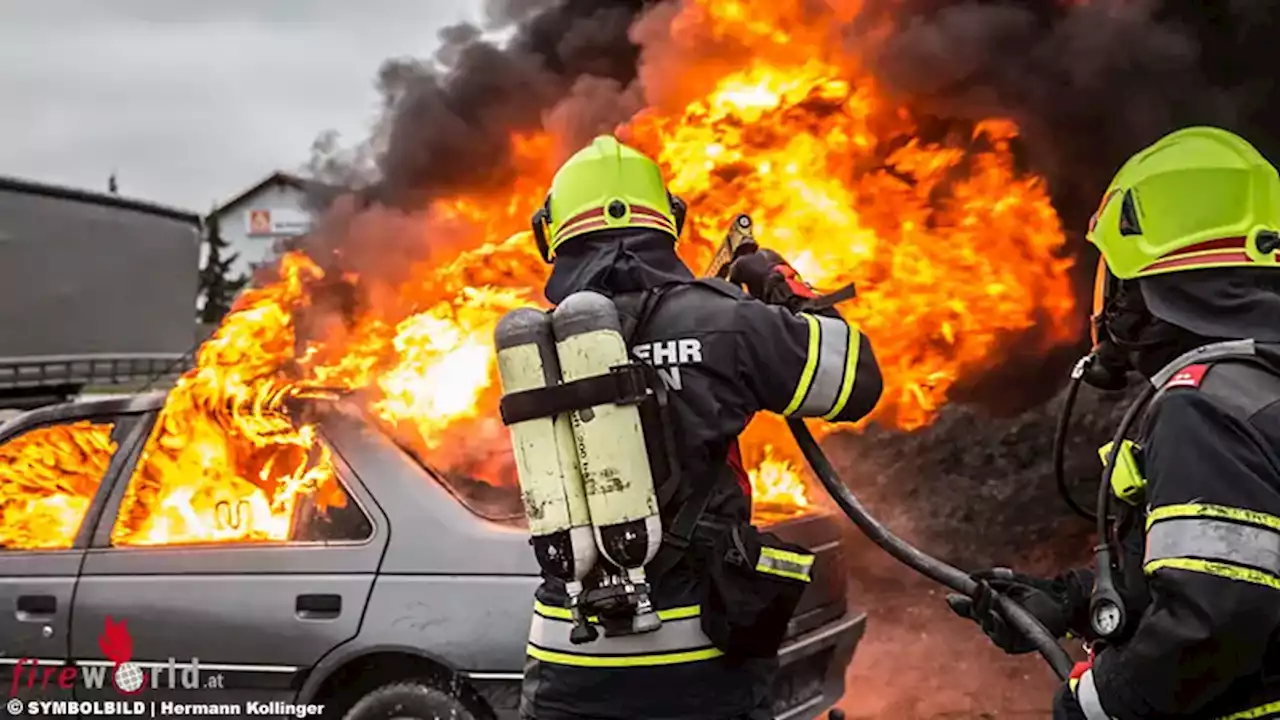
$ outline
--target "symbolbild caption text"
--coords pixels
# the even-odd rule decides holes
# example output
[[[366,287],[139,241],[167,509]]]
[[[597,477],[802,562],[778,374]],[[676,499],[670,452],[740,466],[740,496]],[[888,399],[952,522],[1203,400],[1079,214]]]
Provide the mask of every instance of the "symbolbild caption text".
[[[279,701],[236,703],[205,703],[147,700],[89,701],[21,700],[14,698],[5,703],[8,716],[55,717],[79,716],[84,717],[134,717],[165,718],[179,716],[205,717],[284,716],[296,718],[310,718],[322,715],[325,706],[321,704],[298,704]]]

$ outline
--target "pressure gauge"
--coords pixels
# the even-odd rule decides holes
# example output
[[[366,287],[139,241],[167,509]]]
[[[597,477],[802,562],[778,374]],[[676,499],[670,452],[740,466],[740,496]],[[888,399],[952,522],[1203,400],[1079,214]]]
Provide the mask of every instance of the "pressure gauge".
[[[1108,637],[1118,631],[1123,619],[1121,608],[1113,602],[1104,599],[1096,605],[1091,615],[1091,622],[1094,632],[1103,637]]]

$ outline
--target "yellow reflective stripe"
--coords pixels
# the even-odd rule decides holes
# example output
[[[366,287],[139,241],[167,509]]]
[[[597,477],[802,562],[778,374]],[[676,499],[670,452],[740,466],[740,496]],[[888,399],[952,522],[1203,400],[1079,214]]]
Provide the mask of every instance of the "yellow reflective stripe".
[[[763,547],[755,569],[760,572],[798,580],[809,583],[814,556],[768,547]]]
[[[526,647],[528,655],[541,661],[569,666],[607,668],[656,666],[698,662],[712,659],[722,656],[722,652],[714,648],[709,648],[689,651],[648,655],[616,656],[586,656],[548,650],[530,644]]]
[[[1267,528],[1280,532],[1280,518],[1266,513],[1246,509],[1210,504],[1189,503],[1163,506],[1148,511],[1146,523],[1147,530],[1156,522],[1173,518],[1200,517],[1226,519]]]
[[[860,332],[849,325],[849,336],[843,380],[838,398],[830,412],[822,417],[827,421],[833,420],[844,408],[850,396],[854,386],[857,366],[860,350]]]
[[[802,417],[834,417],[846,404],[855,380],[858,343],[858,332],[840,318],[799,313],[808,323],[809,337],[804,370],[791,400],[783,411],[784,415]]]
[[[1205,574],[1233,580],[1251,583],[1280,590],[1280,578],[1258,570],[1234,565],[1227,563],[1187,558],[1167,558],[1156,560],[1143,565],[1144,573],[1149,575],[1160,569],[1176,569]]]
[[[1218,718],[1215,720],[1254,720],[1275,714],[1280,715],[1280,701],[1278,701],[1238,712],[1230,715]]]
[[[659,619],[666,621],[698,617],[700,613],[700,605],[677,607],[658,611]],[[535,600],[534,607],[535,613],[544,617],[563,620],[572,620],[572,614],[569,609],[561,607],[551,606]],[[588,620],[592,622],[599,622],[598,617],[589,615]]]
[[[800,315],[808,322],[808,342],[806,360],[801,376],[792,399],[783,411],[782,415],[791,415],[798,409],[808,393],[813,380],[819,357],[820,328],[817,319],[809,314],[801,313]]]
[[[576,644],[571,641],[572,622],[545,617],[535,612],[531,622],[528,641],[530,655],[548,662],[587,667],[618,667],[671,664],[704,660],[721,655],[702,629],[699,617],[664,620],[660,627],[650,632],[614,636],[602,635],[587,643]]]

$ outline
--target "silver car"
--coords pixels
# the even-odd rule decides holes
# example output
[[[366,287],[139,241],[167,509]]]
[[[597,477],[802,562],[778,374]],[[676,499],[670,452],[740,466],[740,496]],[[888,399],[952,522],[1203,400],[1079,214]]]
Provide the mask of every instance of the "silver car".
[[[286,541],[113,547],[112,534],[140,453],[165,399],[158,394],[79,402],[33,410],[0,426],[0,462],[13,443],[42,432],[52,438],[75,423],[95,427],[114,445],[80,482],[83,503],[57,506],[64,542],[31,543],[16,535],[31,528],[15,522],[25,510],[18,493],[0,488],[0,529],[6,550],[0,554],[0,686],[20,701],[97,701],[81,710],[124,715],[145,707],[176,712],[193,704],[221,704],[222,713],[249,716],[362,718],[431,717],[470,719],[515,717],[537,571],[515,493],[431,471],[351,408],[330,410],[320,424],[348,502],[321,513],[308,498],[297,504]],[[802,602],[782,651],[776,718],[815,718],[843,695],[845,670],[864,631],[865,615],[848,607],[840,524],[832,515],[810,514],[781,522],[770,530],[817,552],[814,583]]]

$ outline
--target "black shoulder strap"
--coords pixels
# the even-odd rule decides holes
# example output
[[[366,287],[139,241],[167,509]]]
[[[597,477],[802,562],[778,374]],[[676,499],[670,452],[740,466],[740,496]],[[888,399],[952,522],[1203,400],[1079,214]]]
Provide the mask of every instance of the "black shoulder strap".
[[[663,454],[667,461],[667,475],[663,482],[655,489],[660,507],[668,507],[682,483],[681,470],[676,451],[676,434],[675,426],[679,419],[670,407],[671,398],[667,387],[652,363],[633,356],[633,362],[645,368],[657,407],[656,420],[662,437]],[[622,318],[622,335],[625,343],[629,349],[643,334],[658,308],[675,286],[668,284],[647,290],[640,294],[634,313],[628,312]],[[623,304],[631,304],[628,300],[623,300]]]
[[[713,471],[692,479],[689,495],[668,523],[659,552],[647,569],[651,577],[657,577],[668,571],[684,556],[690,545],[698,523],[704,515],[716,485],[717,474]],[[685,482],[676,452],[676,426],[679,418],[670,406],[670,395],[661,377],[656,377],[654,394],[658,407],[658,417],[669,466],[667,477],[657,490],[660,507],[667,508]],[[641,336],[663,301],[669,297],[669,292],[680,285],[670,284],[647,290],[640,299],[639,307],[634,316],[623,319],[624,338],[629,346]],[[694,283],[731,298],[737,299],[745,296],[738,288],[722,280],[712,278],[699,280]],[[655,375],[656,371],[651,364],[645,363]]]
[[[1148,433],[1157,408],[1171,390],[1179,388],[1193,389],[1210,396],[1239,418],[1246,421],[1259,410],[1280,398],[1280,377],[1259,353],[1257,344],[1252,340],[1218,342],[1196,348],[1171,362],[1150,380],[1159,389],[1144,409],[1138,435],[1144,438]]]
[[[745,299],[749,297],[741,288],[723,279],[712,277],[696,279],[692,284],[700,286],[733,299]]]
[[[1212,398],[1241,420],[1248,421],[1259,411],[1280,400],[1280,375],[1261,363],[1238,360],[1229,360],[1216,363],[1211,366],[1199,388],[1201,392]]]

